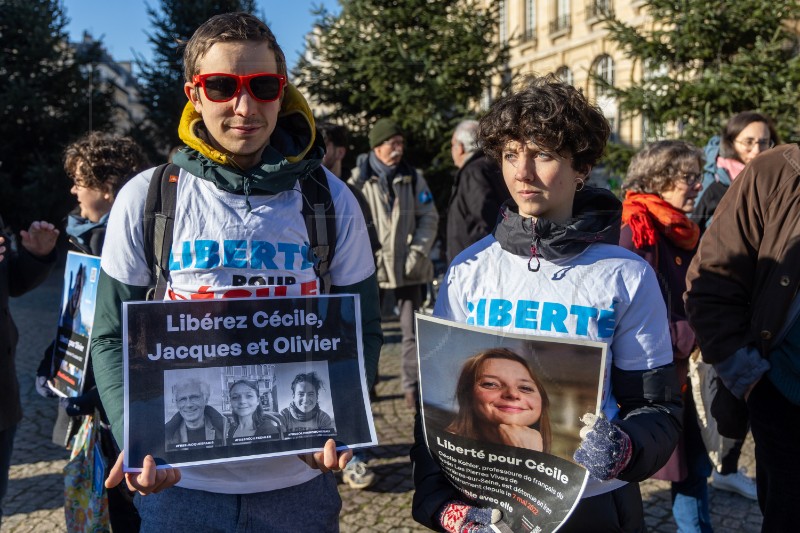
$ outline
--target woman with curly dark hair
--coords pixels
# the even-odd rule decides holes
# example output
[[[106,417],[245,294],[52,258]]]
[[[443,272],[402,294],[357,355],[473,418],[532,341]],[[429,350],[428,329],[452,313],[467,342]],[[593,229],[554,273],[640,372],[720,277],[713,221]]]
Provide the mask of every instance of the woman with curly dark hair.
[[[645,523],[638,483],[662,468],[675,446],[681,426],[681,408],[672,356],[666,312],[654,272],[643,259],[619,246],[621,203],[610,191],[586,186],[587,176],[602,154],[611,129],[602,112],[573,87],[549,76],[531,80],[523,88],[494,102],[480,123],[480,142],[487,153],[498,161],[511,196],[501,209],[501,217],[493,232],[458,255],[447,270],[433,315],[454,321],[519,335],[540,335],[607,343],[606,360],[609,368],[603,372],[603,395],[599,413],[585,413],[580,445],[573,458],[590,472],[582,497],[559,531],[644,531]],[[458,492],[447,480],[428,451],[418,425],[411,454],[414,465],[415,492],[412,513],[424,525],[454,533],[481,527],[499,517]]]
[[[82,251],[94,255],[100,255],[102,248],[108,216],[117,194],[121,188],[129,179],[147,166],[145,157],[141,149],[133,139],[100,132],[91,132],[68,146],[64,154],[64,168],[69,177],[74,182],[70,192],[78,199],[78,205],[68,217],[66,230],[71,242]]]

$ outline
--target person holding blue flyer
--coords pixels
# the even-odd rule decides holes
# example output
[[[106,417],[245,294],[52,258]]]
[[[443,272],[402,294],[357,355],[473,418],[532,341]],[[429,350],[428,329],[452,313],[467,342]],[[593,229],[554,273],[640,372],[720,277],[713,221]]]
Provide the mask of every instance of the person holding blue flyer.
[[[622,204],[611,192],[584,185],[589,173],[602,154],[611,130],[602,112],[573,87],[549,76],[530,79],[523,88],[496,101],[480,122],[480,145],[499,165],[512,198],[502,206],[501,216],[493,233],[460,253],[448,268],[434,311],[434,316],[498,331],[535,336],[541,335],[607,343],[607,367],[604,378],[600,413],[585,413],[581,441],[573,459],[588,470],[590,477],[581,498],[559,531],[642,531],[646,527],[638,482],[646,479],[665,464],[676,444],[681,427],[681,402],[674,368],[666,311],[655,273],[643,259],[618,246]],[[418,417],[411,457],[414,467],[415,490],[412,512],[415,519],[427,527],[450,532],[479,531],[500,519],[499,509],[491,509],[460,494],[446,479],[425,445],[421,422]]]

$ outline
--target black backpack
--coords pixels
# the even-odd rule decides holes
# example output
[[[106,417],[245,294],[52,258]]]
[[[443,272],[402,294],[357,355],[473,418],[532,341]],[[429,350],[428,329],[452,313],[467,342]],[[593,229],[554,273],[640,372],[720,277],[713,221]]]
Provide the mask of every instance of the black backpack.
[[[148,264],[151,269],[151,286],[148,292],[147,300],[162,300],[165,294],[169,272],[169,260],[172,244],[178,179],[180,168],[168,162],[156,168],[149,185],[143,219],[144,250]],[[324,170],[320,166],[315,172],[300,179],[303,201],[302,212],[310,242],[308,260],[313,263],[316,276],[321,280],[320,293],[324,294],[330,292],[331,282],[329,268],[335,252],[336,234],[336,221],[335,212],[327,177]]]

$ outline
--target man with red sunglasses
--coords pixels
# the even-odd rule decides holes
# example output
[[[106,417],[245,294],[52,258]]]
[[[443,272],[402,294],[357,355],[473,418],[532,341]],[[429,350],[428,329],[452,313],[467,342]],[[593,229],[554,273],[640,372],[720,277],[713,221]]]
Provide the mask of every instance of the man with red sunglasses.
[[[319,294],[322,283],[303,251],[311,242],[302,212],[304,200],[300,180],[318,177],[324,150],[316,137],[314,121],[306,100],[287,80],[285,58],[271,30],[257,18],[244,13],[230,13],[211,18],[197,29],[184,49],[186,104],[178,131],[185,145],[172,159],[179,168],[167,299],[216,298],[269,295]],[[123,474],[120,461],[110,470],[107,487],[124,481],[141,495],[135,500],[142,519],[141,531],[206,531],[211,527],[225,531],[337,531],[341,503],[332,471],[343,468],[353,452],[337,452],[334,440],[328,440],[322,451],[301,458],[289,456],[193,466],[185,469],[157,469],[151,456],[146,457],[140,474]],[[97,384],[117,442],[123,443],[122,301],[144,300],[152,271],[145,258],[142,222],[149,183],[154,174],[153,168],[133,178],[120,192],[110,216],[98,291],[92,350]],[[329,267],[330,282],[325,292],[360,294],[364,353],[368,385],[374,382],[382,339],[375,272],[367,231],[358,203],[343,182],[326,170],[327,184],[336,215],[335,253]]]

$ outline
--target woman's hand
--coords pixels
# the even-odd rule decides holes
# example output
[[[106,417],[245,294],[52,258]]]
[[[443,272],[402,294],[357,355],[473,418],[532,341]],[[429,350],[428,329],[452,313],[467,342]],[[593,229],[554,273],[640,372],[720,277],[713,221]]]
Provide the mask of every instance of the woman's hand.
[[[348,449],[338,452],[336,449],[336,442],[332,439],[328,439],[322,451],[307,454],[299,455],[298,458],[308,464],[311,468],[318,469],[324,473],[331,471],[343,470],[354,454],[352,450]]]
[[[21,231],[22,245],[28,252],[37,257],[42,257],[46,256],[52,251],[55,246],[59,231],[53,224],[43,221],[34,221],[27,231]]]
[[[503,443],[512,446],[537,451],[543,451],[543,438],[538,430],[525,426],[506,424],[500,424],[498,427],[498,432]]]
[[[116,462],[105,481],[105,487],[109,489],[117,486],[124,478],[130,490],[135,491],[144,496],[153,493],[157,493],[178,483],[181,478],[180,470],[176,468],[157,469],[155,461],[151,455],[147,455],[144,460],[142,471],[138,473],[132,472],[123,473],[123,467],[124,449],[118,457]]]

